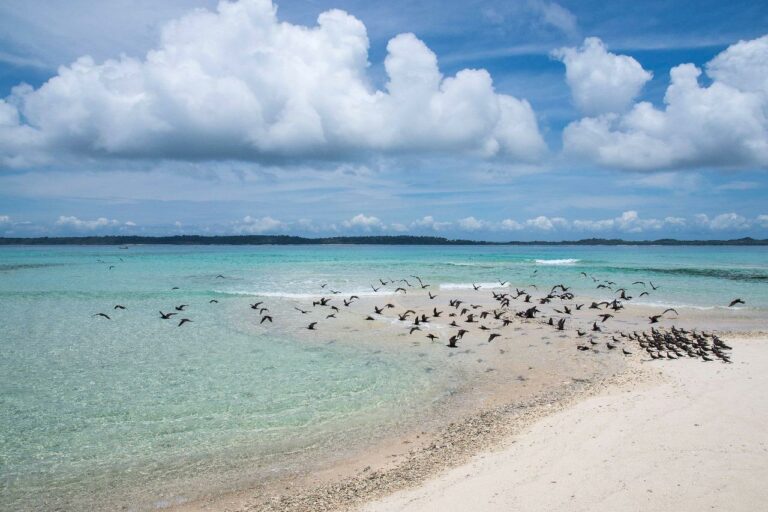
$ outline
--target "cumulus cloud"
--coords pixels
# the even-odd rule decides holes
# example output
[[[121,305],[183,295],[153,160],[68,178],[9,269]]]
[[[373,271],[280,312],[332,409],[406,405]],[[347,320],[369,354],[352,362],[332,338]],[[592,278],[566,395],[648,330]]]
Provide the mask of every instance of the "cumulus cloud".
[[[568,227],[568,222],[566,219],[559,217],[550,218],[546,216],[539,216],[535,218],[529,219],[524,223],[527,227],[545,231],[549,231],[558,228]]]
[[[664,107],[660,109],[648,102],[639,102],[627,113],[605,113],[573,122],[563,131],[564,152],[605,166],[636,170],[679,169],[695,167],[723,168],[768,167],[768,35],[757,39],[739,42],[726,49],[706,65],[706,74],[712,84],[702,86],[700,82],[702,71],[691,63],[674,67],[670,72],[670,84],[664,97]]]
[[[607,51],[600,38],[590,37],[585,39],[583,45],[578,48],[561,48],[552,52],[553,56],[564,63],[566,67],[566,80],[571,90],[574,102],[585,115],[596,115],[611,112],[623,112],[637,96],[646,82],[652,78],[652,74],[644,69],[634,58],[623,55],[617,55]]]
[[[743,216],[732,212],[718,215],[711,219],[705,214],[699,214],[695,216],[695,219],[698,224],[709,229],[721,231],[726,230],[742,230],[750,227],[750,222]],[[756,222],[760,223],[760,218],[758,217]]]
[[[458,220],[457,223],[461,229],[469,231],[474,231],[489,228],[490,224],[485,221],[477,219],[472,216]]]
[[[260,234],[265,232],[282,230],[286,228],[286,224],[269,216],[258,218],[254,218],[249,215],[243,218],[241,222],[236,224],[235,229],[236,232],[241,233]]]
[[[21,167],[39,163],[53,151],[91,157],[252,160],[337,158],[361,153],[448,152],[523,161],[536,161],[546,149],[529,102],[495,92],[490,74],[482,69],[463,69],[451,77],[440,73],[436,55],[413,34],[400,34],[389,41],[385,60],[386,84],[384,90],[373,89],[368,71],[368,38],[364,23],[345,12],[331,9],[319,15],[316,26],[304,26],[278,21],[276,7],[268,0],[242,0],[235,2],[221,1],[216,11],[198,9],[165,25],[159,46],[140,59],[125,56],[99,63],[87,55],[59,69],[58,74],[38,88],[18,86],[5,101],[0,100],[0,165]]]
[[[768,215],[760,215],[756,217],[756,222],[760,227],[764,228],[768,228]]]
[[[500,228],[503,230],[516,231],[524,229],[524,225],[512,219],[503,219],[500,224]]]
[[[94,220],[82,220],[74,216],[60,216],[54,224],[57,226],[73,228],[79,230],[94,230],[102,228],[120,226],[120,222],[114,219],[108,219],[104,217],[100,217]]]
[[[374,216],[367,216],[361,213],[342,223],[343,226],[349,228],[358,228],[366,231],[370,231],[373,229],[386,229],[384,223],[378,218]]]
[[[452,223],[450,222],[440,222],[435,220],[433,216],[424,216],[423,218],[418,220],[411,223],[411,228],[424,228],[431,229],[437,231],[450,227]]]
[[[5,224],[10,223],[11,220],[10,216],[6,215],[0,215],[0,224]]]

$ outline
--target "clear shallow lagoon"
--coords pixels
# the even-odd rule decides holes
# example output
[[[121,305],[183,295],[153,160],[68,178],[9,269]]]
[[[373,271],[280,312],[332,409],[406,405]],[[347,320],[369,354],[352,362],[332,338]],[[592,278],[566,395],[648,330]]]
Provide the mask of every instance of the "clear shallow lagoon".
[[[286,328],[259,329],[241,320],[248,301],[307,300],[321,292],[320,284],[348,293],[373,293],[369,285],[379,277],[398,278],[416,274],[444,291],[505,279],[515,285],[567,283],[589,296],[602,296],[590,280],[579,276],[582,271],[623,284],[645,279],[661,286],[646,302],[678,306],[723,307],[733,297],[743,297],[749,307],[768,312],[768,247],[589,247],[377,246],[221,247],[142,246],[130,247],[0,247],[0,508],[39,509],[45,502],[78,504],[79,495],[104,493],[124,485],[155,489],[159,481],[229,478],[247,467],[277,468],[287,455],[348,445],[414,417],[421,407],[446,392],[446,376],[427,360],[349,343],[310,342],[294,335],[300,324],[290,322]],[[190,304],[187,316],[195,321],[180,328],[156,315],[181,303]],[[112,322],[90,316],[99,311],[112,315]],[[113,304],[124,304],[128,310],[114,311]]]

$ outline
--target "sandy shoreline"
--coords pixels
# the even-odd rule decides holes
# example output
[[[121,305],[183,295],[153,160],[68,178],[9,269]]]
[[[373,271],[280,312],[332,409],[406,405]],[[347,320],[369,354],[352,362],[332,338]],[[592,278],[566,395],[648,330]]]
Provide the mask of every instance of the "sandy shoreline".
[[[401,510],[411,502],[415,503],[413,510],[423,510],[425,505],[418,500],[436,501],[445,490],[436,490],[452,471],[463,471],[467,464],[476,464],[472,457],[513,444],[518,436],[526,436],[543,421],[578,408],[596,397],[610,396],[618,390],[665,389],[667,368],[689,368],[706,381],[707,375],[738,366],[699,361],[663,361],[647,364],[637,349],[631,358],[603,348],[596,353],[578,354],[575,348],[578,341],[573,333],[554,332],[538,320],[517,322],[509,328],[511,337],[494,342],[492,351],[481,333],[469,337],[462,352],[454,352],[451,359],[464,358],[464,365],[475,362],[493,366],[494,373],[487,374],[478,370],[472,384],[477,387],[467,395],[477,402],[477,406],[456,410],[462,412],[453,423],[432,424],[423,431],[412,429],[370,448],[367,452],[306,473],[226,495],[214,496],[179,505],[172,509],[184,512],[195,510],[263,510],[268,511],[349,510],[363,507],[367,510]],[[701,326],[721,332],[751,332],[760,322],[752,316],[734,312],[728,318],[703,311],[688,311],[674,323],[682,327]],[[653,308],[632,305],[616,320],[615,329],[648,329],[646,316]],[[511,349],[523,362],[535,358],[538,368],[526,367],[540,386],[521,394],[519,386],[514,392],[506,388],[519,383],[525,371],[508,355]],[[382,322],[362,322],[356,310],[346,333],[355,336],[382,330]],[[396,301],[399,309],[407,307],[425,310],[433,305],[419,296],[384,299]],[[391,329],[390,336],[402,336],[403,325],[386,320],[384,330]],[[368,310],[375,299],[366,298],[355,309]],[[573,319],[583,324],[592,313],[581,311]],[[441,325],[432,325],[430,329],[444,337]],[[423,344],[406,335],[409,345]],[[438,346],[428,345],[434,349],[444,349],[444,339]],[[550,367],[543,362],[548,359],[557,363]],[[466,510],[469,501],[455,510]],[[739,354],[737,363],[745,364]],[[756,346],[763,342],[748,341]],[[551,306],[543,306],[548,314]],[[489,487],[491,495],[498,492]],[[451,503],[445,502],[441,511]]]
[[[732,365],[710,365],[688,360],[667,364],[650,363],[648,370],[656,372],[658,378],[629,381],[544,418],[519,435],[509,439],[500,450],[477,455],[467,463],[444,472],[418,488],[402,491],[358,509],[367,512],[401,511],[500,510],[759,510],[768,498],[768,432],[764,427],[768,413],[768,337],[730,339],[739,357]]]

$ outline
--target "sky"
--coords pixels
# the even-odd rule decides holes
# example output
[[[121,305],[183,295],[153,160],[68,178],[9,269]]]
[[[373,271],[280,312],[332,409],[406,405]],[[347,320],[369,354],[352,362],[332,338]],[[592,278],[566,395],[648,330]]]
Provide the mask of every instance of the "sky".
[[[466,1],[246,0],[217,2],[202,0],[122,0],[102,1],[6,0],[0,4],[0,236],[223,234],[360,235],[427,235],[480,240],[572,240],[585,238],[684,239],[768,238],[768,3],[749,1]]]

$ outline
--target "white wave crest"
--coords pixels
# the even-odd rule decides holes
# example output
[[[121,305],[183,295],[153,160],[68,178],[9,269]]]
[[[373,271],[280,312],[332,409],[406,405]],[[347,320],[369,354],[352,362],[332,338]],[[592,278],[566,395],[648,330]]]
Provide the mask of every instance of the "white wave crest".
[[[394,292],[388,291],[373,292],[372,290],[364,291],[342,291],[338,294],[322,293],[303,293],[276,291],[231,290],[214,290],[215,293],[230,295],[265,297],[293,299],[314,299],[322,297],[334,297],[345,298],[351,295],[366,296],[389,296],[394,295]]]
[[[442,283],[439,287],[444,290],[451,290],[474,289],[473,283]],[[479,283],[474,283],[474,285],[478,285],[483,289],[491,289],[506,288],[506,287],[497,282],[481,282]]]
[[[534,259],[535,263],[541,265],[573,265],[579,262],[581,260],[572,258],[568,258],[564,259]]]

